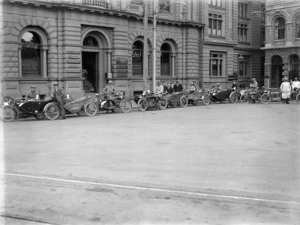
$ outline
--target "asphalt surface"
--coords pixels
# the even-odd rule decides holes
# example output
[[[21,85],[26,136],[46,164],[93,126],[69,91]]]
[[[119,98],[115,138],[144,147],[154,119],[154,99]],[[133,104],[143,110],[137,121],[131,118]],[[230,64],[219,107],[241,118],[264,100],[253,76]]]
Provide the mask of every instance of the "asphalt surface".
[[[2,191],[0,207],[0,223],[9,224],[180,224],[300,224],[300,157],[299,153],[300,105],[293,103],[289,105],[283,104],[216,104],[211,105],[141,112],[134,109],[129,114],[117,113],[102,113],[92,117],[68,116],[66,120],[51,121],[31,119],[2,124],[2,163],[0,187]]]

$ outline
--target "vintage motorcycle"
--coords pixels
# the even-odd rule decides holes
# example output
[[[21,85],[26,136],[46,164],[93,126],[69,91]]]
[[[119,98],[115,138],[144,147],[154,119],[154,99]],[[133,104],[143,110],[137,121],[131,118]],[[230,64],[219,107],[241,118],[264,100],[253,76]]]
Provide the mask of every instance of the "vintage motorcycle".
[[[281,92],[279,88],[265,88],[263,95],[262,95],[260,100],[263,104],[267,104],[271,102],[271,101],[274,102],[280,102],[281,100]]]
[[[150,91],[144,91],[139,100],[138,99],[137,107],[141,112],[145,111],[150,108],[154,108],[158,109],[163,110],[167,108],[168,104],[167,100],[162,95],[161,97],[154,94],[155,93],[150,93]]]
[[[201,102],[205,105],[209,105],[211,100],[210,101],[210,96],[208,92],[209,91],[200,90],[196,90],[198,91],[190,92],[186,93],[187,99],[188,97],[188,102],[189,104],[198,105],[199,102]]]
[[[121,110],[123,113],[127,113],[131,111],[132,107],[130,100],[126,99],[125,98],[125,92],[121,91],[122,92],[117,92],[117,93],[113,95],[109,95],[103,92],[96,94],[95,102],[97,106],[98,112],[104,111],[108,112],[109,111],[113,112],[117,110]]]
[[[246,90],[241,91],[240,101],[245,104],[251,102],[260,102],[263,91],[263,90],[251,88],[247,88]]]
[[[34,117],[37,119],[43,119],[54,120],[58,118],[60,114],[60,111],[57,103],[54,99],[50,98],[47,100],[39,101],[41,100],[24,100],[22,101],[11,98],[5,97],[3,101],[2,106],[0,114],[3,121],[8,122],[12,121],[15,119],[21,118]],[[66,104],[65,102],[64,109],[67,114],[80,114],[83,112],[88,116],[93,116],[97,113],[97,108],[96,104],[92,101],[92,97],[88,96],[83,97],[76,100],[70,99],[66,99]]]

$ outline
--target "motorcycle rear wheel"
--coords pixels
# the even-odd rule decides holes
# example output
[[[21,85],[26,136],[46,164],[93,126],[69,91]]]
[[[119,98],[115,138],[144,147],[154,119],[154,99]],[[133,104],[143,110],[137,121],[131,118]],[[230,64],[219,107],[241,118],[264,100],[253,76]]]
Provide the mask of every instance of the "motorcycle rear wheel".
[[[84,106],[84,112],[87,116],[91,117],[95,115],[96,114],[98,110],[97,111],[97,106],[94,102],[90,101],[91,102],[87,102]]]
[[[267,94],[263,94],[261,97],[260,101],[264,104],[268,104],[271,100],[271,97]]]
[[[132,105],[130,101],[128,100],[123,99],[120,103],[119,106],[121,110],[123,113],[127,113],[131,111],[132,107]]]
[[[5,122],[9,122],[13,121],[16,117],[16,112],[13,107],[9,106],[5,106],[1,108],[0,109],[0,119],[4,121]]]
[[[242,95],[240,98],[241,103],[246,104],[249,102],[249,99],[248,95]]]
[[[179,101],[180,105],[180,106],[184,108],[187,107],[188,103],[188,100],[186,96],[181,96]]]
[[[166,109],[168,105],[167,100],[165,99],[159,99],[157,103],[159,109],[162,110]]]

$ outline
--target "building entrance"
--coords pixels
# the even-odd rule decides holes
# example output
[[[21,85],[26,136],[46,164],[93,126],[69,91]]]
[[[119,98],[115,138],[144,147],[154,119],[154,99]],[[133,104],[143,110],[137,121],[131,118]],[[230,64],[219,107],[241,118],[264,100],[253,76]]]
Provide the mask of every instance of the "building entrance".
[[[94,52],[82,52],[82,74],[84,79],[86,79],[83,82],[83,87],[84,91],[89,92],[98,92],[99,88],[99,84],[98,63],[98,53]]]

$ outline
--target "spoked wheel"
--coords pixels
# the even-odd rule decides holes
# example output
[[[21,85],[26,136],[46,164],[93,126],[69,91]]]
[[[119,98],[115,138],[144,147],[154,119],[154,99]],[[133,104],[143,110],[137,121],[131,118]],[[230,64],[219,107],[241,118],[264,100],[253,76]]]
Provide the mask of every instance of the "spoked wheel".
[[[44,111],[45,117],[49,120],[54,120],[58,118],[60,114],[60,111],[58,106],[54,103],[49,103],[45,106]]]
[[[14,107],[8,106],[2,106],[4,107],[0,108],[0,116],[1,120],[3,120],[5,122],[9,122],[13,121],[16,117],[16,111],[12,108]]]
[[[127,113],[131,111],[132,107],[132,105],[130,101],[128,100],[123,99],[120,103],[120,108],[123,113]]]
[[[161,110],[163,110],[167,108],[168,104],[166,99],[159,99],[157,105],[158,103],[158,108]]]
[[[148,107],[148,103],[146,99],[140,99],[137,104],[138,109],[143,112],[144,111],[146,111]]]
[[[300,103],[300,94],[299,92],[296,96],[296,101],[299,105]]]
[[[247,94],[246,95],[242,95],[240,98],[241,103],[245,104],[249,102],[249,98]]]
[[[181,96],[179,102],[181,107],[185,108],[186,106],[187,108],[188,102],[188,98],[185,96]]]
[[[209,94],[204,94],[202,97],[202,101],[204,105],[209,105],[210,103],[210,98]]]
[[[84,106],[84,112],[86,115],[90,117],[95,115],[97,112],[97,106],[94,102],[90,101],[91,102],[87,102]]]
[[[237,93],[233,92],[232,92],[229,97],[229,102],[232,103],[237,103],[238,99],[238,97]]]
[[[260,99],[263,104],[268,104],[271,100],[271,98],[269,94],[264,94],[260,97],[262,98]]]

